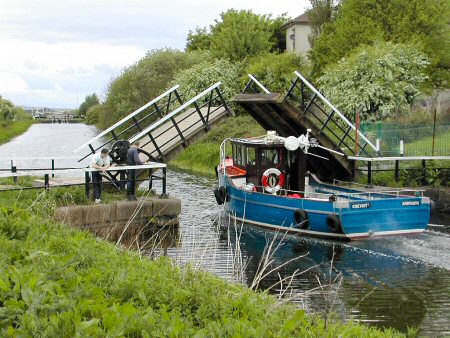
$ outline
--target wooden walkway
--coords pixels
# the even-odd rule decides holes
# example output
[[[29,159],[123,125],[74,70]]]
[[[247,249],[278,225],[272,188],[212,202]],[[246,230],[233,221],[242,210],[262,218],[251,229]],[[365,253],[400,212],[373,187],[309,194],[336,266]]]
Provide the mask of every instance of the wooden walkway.
[[[207,107],[200,110],[203,118],[207,124],[206,126],[200,117],[200,115],[196,109],[191,108],[180,114],[174,118],[177,126],[178,130],[172,120],[169,120],[165,123],[151,132],[154,142],[148,136],[141,139],[141,148],[159,160],[167,161],[171,159],[189,145],[209,131],[211,127],[219,123],[231,113],[224,107],[211,107],[209,116],[207,121]]]

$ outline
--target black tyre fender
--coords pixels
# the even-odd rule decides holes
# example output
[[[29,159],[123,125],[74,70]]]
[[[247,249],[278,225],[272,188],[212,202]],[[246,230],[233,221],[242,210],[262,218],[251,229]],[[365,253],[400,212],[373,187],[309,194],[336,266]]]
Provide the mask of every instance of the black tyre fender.
[[[222,203],[226,201],[227,203],[229,200],[229,196],[228,196],[226,187],[222,186],[220,188],[219,186],[219,191],[222,198]]]
[[[302,229],[307,229],[309,226],[309,220],[307,212],[305,210],[297,209],[294,212],[294,218],[297,225],[299,227]]]
[[[337,215],[333,214],[327,216],[326,221],[328,227],[332,232],[337,233],[342,233],[342,224],[340,219]]]
[[[216,201],[218,205],[222,205],[224,200],[223,199],[220,191],[219,188],[215,188],[214,190],[214,194]]]

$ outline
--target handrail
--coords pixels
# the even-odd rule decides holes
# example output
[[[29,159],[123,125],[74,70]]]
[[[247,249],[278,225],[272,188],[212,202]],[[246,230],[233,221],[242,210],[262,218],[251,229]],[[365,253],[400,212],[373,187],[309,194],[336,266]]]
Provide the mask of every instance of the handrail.
[[[163,163],[155,162],[149,162],[151,163],[140,165],[113,166],[103,169],[106,171],[115,171],[135,169],[162,169],[167,167],[167,165]],[[51,174],[53,170],[49,169],[44,169],[37,171],[19,171],[15,173],[0,173],[0,177],[4,178],[9,177],[34,176],[38,174]],[[92,172],[103,171],[95,168],[86,167],[88,168],[65,169],[57,170],[58,173],[79,173]]]
[[[150,106],[154,104],[160,100],[164,97],[175,91],[175,90],[179,88],[179,85],[176,85],[171,88],[157,97],[150,101],[146,104],[139,108],[122,119],[96,136],[74,150],[73,149],[73,153],[77,153],[79,151],[83,148],[91,144],[98,139],[102,137],[122,124],[135,116]]]
[[[260,82],[251,74],[248,74],[249,78],[259,87],[267,94],[271,94],[271,92]]]
[[[163,124],[177,114],[195,102],[199,99],[207,94],[221,85],[221,82],[219,81],[191,99],[167,115],[163,118],[157,121],[143,130],[138,134],[132,137],[129,141],[131,143],[141,138],[147,134],[147,133]]]
[[[352,130],[356,131],[359,136],[373,149],[377,152],[380,150],[358,130],[356,128],[331,102],[326,98],[313,86],[297,71],[294,71],[294,74],[304,82],[318,97],[336,113]]]
[[[372,162],[383,161],[405,161],[432,160],[450,160],[450,156],[408,156],[386,157],[367,157],[351,156],[346,157],[351,160],[355,160]]]

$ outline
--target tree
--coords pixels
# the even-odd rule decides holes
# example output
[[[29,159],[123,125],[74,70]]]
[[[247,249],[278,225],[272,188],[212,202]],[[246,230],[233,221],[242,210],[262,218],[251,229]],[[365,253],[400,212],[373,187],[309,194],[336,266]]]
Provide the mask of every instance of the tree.
[[[448,87],[448,71],[450,67],[449,51],[450,45],[448,19],[450,15],[450,2],[446,0],[425,1],[421,0],[344,0],[340,7],[336,19],[329,23],[324,24],[322,33],[315,43],[314,47],[310,52],[314,73],[317,77],[323,73],[325,67],[338,61],[342,58],[352,53],[353,49],[361,45],[372,45],[381,41],[391,41],[395,43],[416,43],[428,55],[432,64],[430,76],[433,85],[437,87]]]
[[[288,17],[286,13],[283,14],[271,20],[271,21],[273,33],[272,40],[274,44],[271,50],[272,52],[276,52],[279,53],[284,52],[286,49],[286,29],[284,26],[286,23],[290,21],[290,17]]]
[[[272,92],[276,92],[283,93],[288,89],[292,82],[294,76],[293,72],[296,70],[303,70],[306,64],[306,60],[303,56],[292,53],[285,53],[279,54],[269,53],[261,56],[255,57],[249,61],[249,64],[246,69],[245,76],[242,80],[242,82],[247,82],[248,80],[247,74],[252,74],[265,86]]]
[[[88,95],[86,96],[84,101],[80,106],[78,110],[79,115],[86,115],[87,111],[92,107],[99,104],[100,102],[99,98],[98,98],[97,94],[93,93],[94,94]]]
[[[191,52],[191,51],[202,50],[209,50],[211,46],[211,35],[207,28],[206,27],[202,28],[197,27],[195,31],[195,32],[190,30],[188,34],[187,40],[186,51]]]
[[[97,104],[95,105],[90,107],[87,112],[86,115],[86,123],[94,125],[99,123],[100,119],[102,119],[107,112],[106,107],[104,104]]]
[[[124,69],[118,77],[110,82],[106,95],[106,108],[109,113],[99,116],[99,126],[104,127],[108,126],[112,124],[159,95],[164,91],[172,80],[175,74],[196,64],[211,59],[211,54],[207,52],[203,51],[192,52],[188,53],[173,49],[168,48],[149,51],[146,56],[133,65]]]
[[[3,99],[0,95],[0,119],[3,120],[13,120],[15,115],[14,106],[12,102],[6,99]]]
[[[261,54],[269,51],[273,48],[275,44],[272,38],[274,29],[269,16],[256,14],[249,10],[243,10],[239,11],[233,9],[221,14],[221,21],[216,21],[215,25],[211,27],[211,50],[214,56],[218,58],[228,58],[232,60],[244,60],[245,58]]]
[[[325,75],[319,78],[320,87],[328,97],[343,113],[352,118],[356,112],[361,113],[362,120],[369,121],[379,121],[392,116],[408,112],[414,98],[419,92],[420,85],[427,79],[426,70],[429,64],[428,58],[413,45],[399,44],[389,42],[368,46],[362,46],[356,49],[351,55],[335,64],[326,68]]]
[[[308,37],[311,46],[314,46],[316,39],[320,36],[323,31],[324,26],[327,22],[331,22],[337,10],[340,0],[310,0],[312,8],[308,12],[308,17],[311,28],[311,33]]]

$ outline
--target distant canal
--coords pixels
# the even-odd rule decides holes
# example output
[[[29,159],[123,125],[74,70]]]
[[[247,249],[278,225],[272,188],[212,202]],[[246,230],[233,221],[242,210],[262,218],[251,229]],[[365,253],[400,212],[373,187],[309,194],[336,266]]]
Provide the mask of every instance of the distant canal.
[[[371,325],[395,328],[406,333],[407,327],[418,327],[420,335],[431,336],[450,336],[450,221],[445,217],[440,220],[440,226],[431,226],[423,235],[399,237],[345,243],[287,235],[273,257],[274,265],[280,265],[296,257],[305,255],[271,274],[260,283],[260,288],[269,288],[283,278],[314,267],[309,271],[294,278],[289,293],[300,306],[312,312],[321,313],[327,308],[342,319],[359,321]],[[167,254],[180,262],[190,262],[195,266],[208,270],[230,280],[239,279],[251,285],[266,243],[273,239],[274,233],[239,224],[230,224],[225,217],[220,217],[221,209],[215,202],[212,192],[215,183],[214,179],[168,170],[168,192],[183,200],[179,241],[165,250]],[[32,126],[27,133],[0,147],[0,168],[8,167],[12,152],[17,156],[72,156],[72,150],[97,133],[95,128],[79,124],[56,125],[39,124]],[[75,158],[62,163],[66,166],[79,166]],[[332,287],[321,288],[319,283],[327,283],[332,277]],[[277,294],[283,290],[277,285],[270,290]],[[300,297],[301,292],[315,289],[305,297]],[[37,161],[29,158],[28,166]],[[333,264],[330,275],[331,260]]]

